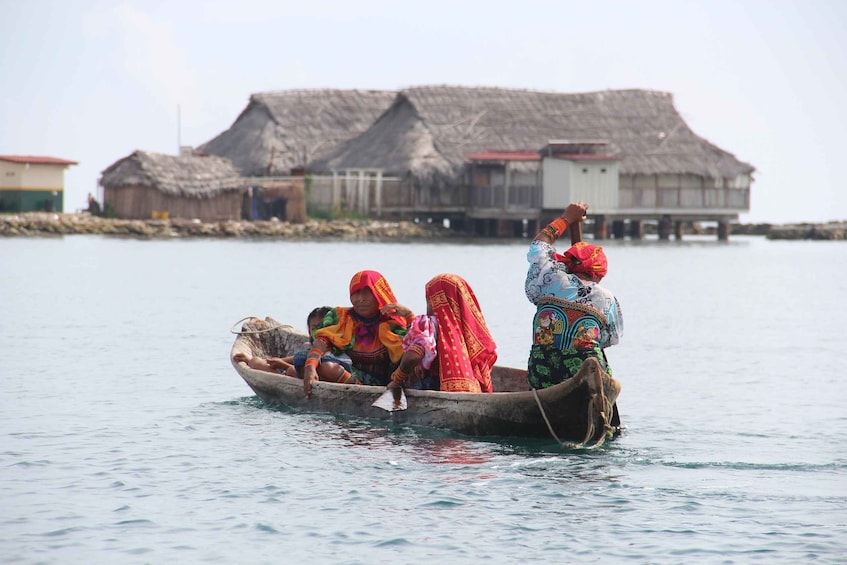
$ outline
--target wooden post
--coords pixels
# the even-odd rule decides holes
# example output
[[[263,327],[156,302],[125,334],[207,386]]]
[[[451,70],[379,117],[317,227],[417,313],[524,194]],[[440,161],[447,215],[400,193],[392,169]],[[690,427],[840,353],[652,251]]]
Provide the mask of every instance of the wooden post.
[[[639,240],[643,238],[643,221],[639,220],[630,220],[630,236],[632,239]]]
[[[675,239],[678,240],[682,240],[683,238],[683,222],[679,221],[678,221],[674,223],[674,231]]]
[[[623,220],[614,220],[612,223],[612,234],[615,239],[625,239],[625,225]]]
[[[594,238],[598,240],[606,239],[608,234],[607,230],[607,226],[606,217],[603,215],[599,215],[594,218],[595,223],[594,226]]]
[[[508,162],[505,167],[505,172],[504,199],[503,208],[504,210],[508,208],[509,198],[511,179],[511,171]]]
[[[337,171],[333,170],[332,189],[330,206],[332,215],[335,216],[340,212],[341,188],[340,178]]]
[[[670,215],[664,215],[660,220],[658,226],[658,236],[660,240],[669,240],[672,227],[672,219]]]
[[[352,198],[351,194],[352,192],[353,182],[352,171],[348,169],[346,172],[345,180],[344,193],[344,203],[346,204],[346,208],[343,212],[350,212],[355,210],[354,206],[351,203]]]
[[[369,205],[368,192],[365,181],[365,171],[360,169],[358,172],[358,180],[357,187],[359,211],[365,215],[369,215]]]
[[[728,241],[729,237],[730,229],[728,221],[719,221],[718,224],[717,236],[719,241]]]
[[[495,235],[498,237],[508,237],[513,234],[512,225],[512,221],[505,219],[500,219],[496,220],[495,228],[496,230]]]
[[[382,213],[382,171],[381,169],[377,171],[376,182],[375,195],[377,216],[381,217]]]

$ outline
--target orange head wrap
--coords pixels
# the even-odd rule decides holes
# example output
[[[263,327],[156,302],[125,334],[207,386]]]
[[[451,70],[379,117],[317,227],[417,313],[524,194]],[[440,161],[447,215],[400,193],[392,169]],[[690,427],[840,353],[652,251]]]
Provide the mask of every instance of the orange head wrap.
[[[377,302],[380,309],[386,305],[392,303],[396,303],[396,298],[389,284],[383,275],[376,271],[370,270],[364,270],[355,274],[351,279],[349,288],[351,297],[356,292],[364,288],[369,288],[372,292]]]
[[[563,254],[554,254],[555,259],[565,264],[570,273],[588,275],[594,282],[599,281],[607,274],[608,266],[607,259],[602,247],[583,242],[578,242],[571,247]]]
[[[356,318],[352,308],[337,307],[330,311],[338,318],[335,324],[316,329],[315,334],[316,339],[320,339],[338,349],[344,350],[350,348],[355,339],[357,346],[362,345],[359,341],[361,337],[356,335],[362,324],[361,319]],[[411,320],[395,314],[393,315],[379,315],[378,341],[388,350],[390,358],[393,363],[398,363],[403,354],[402,339]],[[396,303],[396,299],[392,290],[386,279],[379,272],[368,270],[357,272],[351,279],[349,288],[351,296],[356,292],[365,288],[370,289],[380,309],[391,303]]]

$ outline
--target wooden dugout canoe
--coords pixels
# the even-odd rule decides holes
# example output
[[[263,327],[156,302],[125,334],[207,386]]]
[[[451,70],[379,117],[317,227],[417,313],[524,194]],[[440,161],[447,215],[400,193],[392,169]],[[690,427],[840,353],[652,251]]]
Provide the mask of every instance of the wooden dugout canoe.
[[[574,377],[555,386],[533,392],[526,383],[526,370],[497,366],[492,369],[493,393],[457,393],[407,389],[406,394],[408,406],[406,410],[390,412],[371,405],[385,391],[385,387],[318,382],[313,385],[311,398],[305,398],[301,379],[254,369],[244,363],[231,360],[238,352],[261,357],[284,357],[309,346],[309,338],[304,332],[269,318],[264,320],[253,318],[242,325],[231,351],[230,358],[235,369],[257,396],[270,405],[283,405],[299,411],[343,415],[451,430],[469,436],[538,437],[600,445],[606,437],[619,431],[619,421],[615,404],[621,385],[602,370],[595,361],[586,362]]]

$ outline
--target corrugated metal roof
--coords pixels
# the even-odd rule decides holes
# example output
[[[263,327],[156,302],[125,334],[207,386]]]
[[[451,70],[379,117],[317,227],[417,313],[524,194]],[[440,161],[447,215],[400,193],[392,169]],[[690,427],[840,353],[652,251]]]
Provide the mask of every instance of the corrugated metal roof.
[[[608,145],[609,144],[608,140],[582,140],[584,141],[576,140],[550,140],[547,145],[555,147],[560,146],[581,146],[585,145],[598,146]]]
[[[64,159],[46,156],[31,156],[9,155],[0,155],[0,160],[10,162],[26,164],[41,164],[66,166],[79,164],[78,162]]]
[[[512,151],[494,150],[490,150],[484,152],[472,154],[467,157],[468,160],[483,161],[539,161],[541,157],[538,151],[530,150],[516,150]]]
[[[612,160],[621,160],[620,156],[604,154],[572,154],[562,153],[560,154],[556,154],[552,157],[560,159],[577,161],[582,160],[586,161],[597,160],[603,160],[607,161]]]

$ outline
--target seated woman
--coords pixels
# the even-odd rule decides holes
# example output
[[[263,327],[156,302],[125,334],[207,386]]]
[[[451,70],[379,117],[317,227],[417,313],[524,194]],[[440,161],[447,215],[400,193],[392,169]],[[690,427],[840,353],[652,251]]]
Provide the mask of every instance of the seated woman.
[[[401,388],[410,387],[453,392],[492,392],[491,370],[497,358],[496,346],[488,329],[475,294],[465,279],[455,274],[440,274],[431,279],[425,286],[427,314],[415,317],[403,341],[404,354],[387,387],[395,392],[395,401],[399,401]],[[411,314],[398,305],[391,305],[386,309],[393,309],[400,314]]]
[[[607,259],[602,247],[580,241],[576,242],[563,254],[557,253],[554,244],[569,226],[583,221],[589,205],[579,202],[569,204],[560,217],[539,232],[531,243],[527,258],[529,265],[525,286],[526,297],[537,307],[533,322],[533,341],[530,351],[527,375],[529,386],[534,389],[545,388],[572,378],[588,358],[596,359],[602,369],[611,376],[612,372],[607,360],[604,349],[618,343],[623,331],[623,319],[620,305],[613,293],[599,284],[607,272]]]
[[[301,350],[290,356],[284,357],[270,357],[266,358],[254,357],[249,358],[243,353],[237,353],[232,359],[245,362],[252,368],[276,373],[280,372],[292,377],[302,377],[302,370],[309,350]],[[334,356],[328,353],[323,357],[319,372],[320,379],[326,381],[337,382],[347,374],[348,375],[351,368],[350,359],[347,355]],[[313,309],[307,316],[307,327],[310,338],[310,343],[314,343],[314,331],[323,320],[326,314],[332,307],[326,306]]]
[[[402,342],[413,315],[403,306],[404,314],[383,311],[385,306],[396,303],[396,298],[386,279],[377,271],[365,270],[357,273],[352,277],[349,288],[352,307],[337,307],[330,310],[314,333],[315,337],[313,347],[308,353],[303,370],[305,395],[309,397],[311,393],[311,385],[321,375],[318,371],[325,353],[346,354],[350,357],[352,366],[351,375],[342,375],[337,382],[359,383],[369,385],[386,385],[403,354]]]

